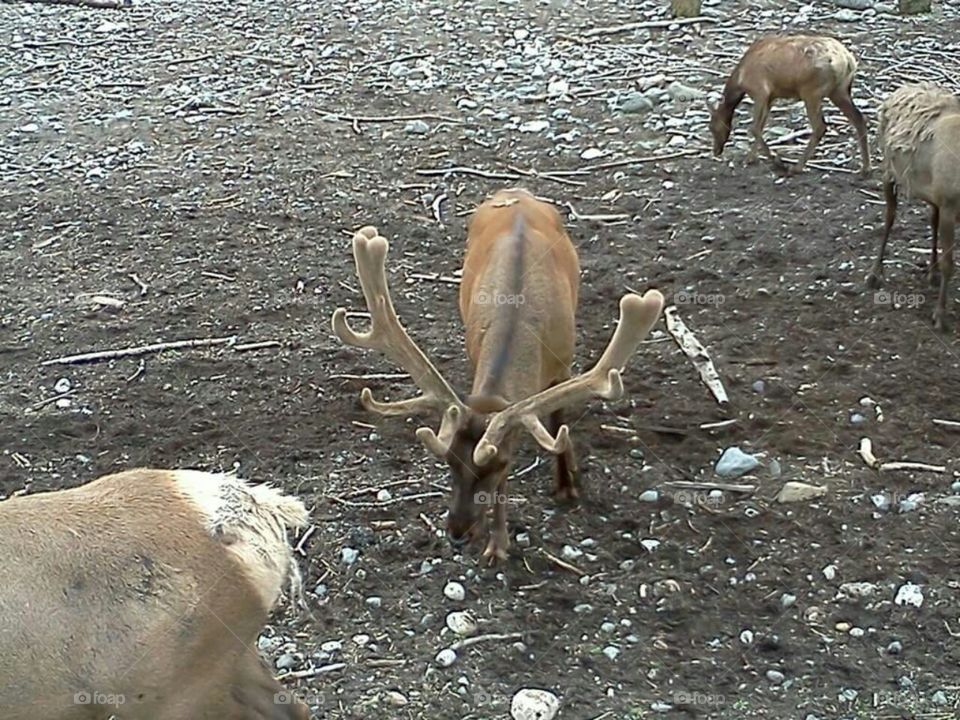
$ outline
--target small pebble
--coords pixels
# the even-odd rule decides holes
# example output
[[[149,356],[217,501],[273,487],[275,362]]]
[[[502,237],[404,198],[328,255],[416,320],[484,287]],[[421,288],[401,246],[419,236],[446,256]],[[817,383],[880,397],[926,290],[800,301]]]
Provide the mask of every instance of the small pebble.
[[[615,623],[609,622],[604,622],[601,626],[601,630],[606,633],[611,633],[615,631],[616,627]]]
[[[829,582],[836,578],[837,570],[836,566],[831,564],[823,568],[822,572],[824,576]]]
[[[404,128],[404,131],[409,134],[422,135],[429,133],[431,127],[424,121],[419,119],[415,119],[407,122]]]
[[[612,646],[606,646],[602,651],[605,656],[611,661],[615,660],[619,656],[620,652],[619,648]]]
[[[784,593],[781,597],[781,604],[784,609],[788,608],[796,603],[797,598],[795,595],[788,593]]]
[[[889,643],[886,649],[887,653],[891,655],[898,655],[902,653],[903,647],[901,641],[895,640]]]
[[[768,681],[774,684],[779,685],[784,682],[785,676],[783,673],[777,670],[768,670],[766,673],[766,677]]]
[[[438,653],[435,659],[436,663],[441,667],[449,667],[456,661],[457,657],[456,653],[451,648],[446,648]]]
[[[942,690],[938,690],[933,694],[932,699],[932,703],[939,705],[948,705],[948,699],[946,695]]]
[[[657,490],[646,490],[640,494],[639,499],[640,502],[654,503],[657,502],[659,495]]]
[[[443,593],[447,599],[457,602],[463,601],[465,597],[465,590],[462,584],[454,581],[450,581],[444,586]]]
[[[856,638],[862,638],[865,634],[864,629],[857,627],[852,627],[849,631],[850,636]]]
[[[72,386],[70,380],[66,378],[61,378],[56,381],[54,388],[55,393],[64,393],[69,391]]]
[[[355,563],[359,556],[359,552],[357,549],[350,547],[344,547],[341,551],[341,559],[344,564],[351,565]]]
[[[752,645],[754,638],[754,633],[748,629],[744,629],[740,634],[739,638],[741,643],[745,645]]]
[[[392,496],[388,489],[381,489],[377,494],[377,500],[381,502],[385,502],[391,500]]]
[[[379,609],[382,605],[382,598],[379,596],[369,596],[365,601],[368,606],[375,609]]]
[[[765,384],[763,380],[757,380],[752,384],[752,388],[754,392],[759,394],[763,394],[765,390]]]

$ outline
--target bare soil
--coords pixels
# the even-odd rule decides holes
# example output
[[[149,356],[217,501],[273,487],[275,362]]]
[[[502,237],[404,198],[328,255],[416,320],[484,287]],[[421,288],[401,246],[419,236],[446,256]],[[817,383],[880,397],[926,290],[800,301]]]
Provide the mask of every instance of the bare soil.
[[[931,421],[960,418],[960,356],[954,312],[948,334],[932,330],[934,297],[923,274],[929,240],[926,207],[902,201],[882,297],[863,287],[882,220],[878,176],[861,180],[851,130],[835,110],[816,167],[784,180],[764,164],[745,166],[747,112],[722,160],[710,156],[704,111],[678,103],[657,111],[688,123],[666,132],[646,116],[615,112],[606,101],[656,73],[714,92],[749,39],[796,16],[801,4],[731,1],[715,6],[720,23],[576,41],[585,30],[662,16],[661,4],[370,2],[336,3],[143,3],[119,12],[18,3],[0,6],[0,208],[0,494],[69,487],[115,470],[142,465],[234,470],[301,495],[312,509],[316,528],[302,547],[312,617],[279,616],[261,644],[272,661],[290,651],[301,670],[344,661],[346,667],[289,683],[322,718],[503,718],[517,689],[540,686],[561,697],[561,719],[670,717],[777,718],[958,717],[958,510],[949,504],[960,435]],[[462,257],[467,211],[498,187],[520,184],[562,204],[583,265],[577,366],[586,368],[606,344],[624,290],[659,287],[712,354],[733,402],[721,411],[662,325],[624,374],[628,400],[579,408],[574,417],[585,497],[578,510],[559,509],[550,496],[550,462],[526,442],[511,487],[511,558],[497,570],[478,568],[479,547],[457,555],[443,537],[447,475],[414,438],[414,421],[372,418],[357,403],[363,385],[393,399],[413,392],[405,380],[347,380],[340,376],[400,372],[381,356],[341,346],[328,325],[336,306],[363,312],[350,250],[351,232],[370,222],[392,241],[388,262],[396,307],[412,335],[458,387],[469,386],[454,282]],[[832,3],[817,3],[800,28],[839,34],[862,59],[854,97],[874,121],[878,97],[918,73],[941,82],[957,76],[958,3],[945,1],[930,18],[836,22]],[[71,366],[40,366],[59,355],[183,339],[229,337],[279,345],[243,352],[226,345]],[[758,486],[753,495],[670,491],[669,481],[710,480],[721,449],[733,445],[758,454],[765,464],[742,482]],[[453,609],[470,609],[483,632],[519,636],[470,646],[449,669],[436,667],[434,656],[454,641],[443,621]],[[673,153],[676,147],[642,147],[684,136],[683,157],[544,179],[509,170],[574,170],[621,158]],[[947,472],[875,473],[856,454],[861,437],[871,437],[878,457],[946,465]],[[791,506],[772,501],[787,479],[828,486],[825,498]],[[561,59],[575,98],[543,98],[552,70],[538,79],[531,66]],[[431,114],[426,135],[407,132],[407,121],[369,122],[346,117]],[[922,586],[921,608],[894,604],[897,589],[908,580]],[[801,107],[784,104],[770,123],[806,129]],[[850,602],[838,589],[843,582],[876,582],[875,595]],[[447,167],[477,168],[504,178],[416,172]],[[466,585],[465,602],[450,602],[441,592],[449,579]],[[926,494],[916,511],[898,513],[898,502],[915,491]],[[525,56],[519,67],[484,71],[483,62]],[[550,119],[549,132],[518,132],[517,124]],[[69,404],[52,402],[61,377],[70,382]],[[885,490],[894,509],[879,512],[869,497]],[[609,153],[599,162],[579,158],[591,146]],[[730,418],[738,423],[715,431],[698,426]],[[95,303],[94,294],[123,300],[121,308]],[[341,562],[343,547],[360,550],[355,564]],[[661,489],[657,503],[639,501],[650,488]],[[566,556],[582,577],[549,559]],[[613,223],[582,216],[623,215]],[[799,156],[802,138],[783,152]]]

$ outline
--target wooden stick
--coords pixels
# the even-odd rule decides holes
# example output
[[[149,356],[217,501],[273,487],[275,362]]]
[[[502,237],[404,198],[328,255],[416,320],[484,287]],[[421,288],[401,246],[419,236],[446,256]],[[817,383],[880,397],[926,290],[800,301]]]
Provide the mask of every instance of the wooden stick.
[[[234,343],[236,340],[236,336],[219,338],[193,339],[158,343],[122,349],[92,352],[55,358],[41,362],[40,366],[46,366],[58,364],[76,364],[88,362],[93,362],[160,352],[177,349],[187,349]]]
[[[872,448],[872,442],[869,438],[863,437],[860,442],[858,451],[860,456],[868,467],[876,470],[879,466],[879,462],[873,453]]]
[[[77,389],[71,389],[35,403],[27,408],[31,411],[35,411],[38,410],[63,398],[69,397],[75,393]]]
[[[945,473],[947,467],[917,462],[908,462],[892,462],[882,463],[878,469],[882,472],[888,471],[907,470],[926,471],[938,473]]]
[[[315,111],[322,115],[332,116],[342,120],[357,123],[380,123],[403,122],[415,120],[432,120],[460,124],[464,124],[464,120],[441,115],[428,113],[422,114],[375,116],[357,116],[345,114],[333,111],[327,111],[320,109]]]
[[[131,0],[22,0],[28,2],[48,4],[70,5],[100,9],[121,9],[131,6]]]
[[[677,481],[668,481],[663,483],[666,486],[675,487],[685,489],[708,490],[716,489],[733,492],[744,493],[753,493],[757,489],[755,485],[743,484],[734,484],[715,482]]]
[[[292,678],[300,679],[309,678],[335,671],[340,670],[346,667],[346,663],[335,663],[307,670],[296,671],[290,672],[277,676],[277,681]]]
[[[248,343],[235,345],[233,348],[235,352],[240,352],[263,349],[281,347],[281,342],[274,340],[267,341]]]
[[[373,379],[382,380],[393,380],[406,379],[410,377],[408,373],[374,373],[370,374],[336,374],[328,376],[331,379],[360,380],[369,380]]]
[[[960,430],[960,422],[942,419],[936,419],[936,418],[931,421],[935,424],[952,430]],[[924,249],[924,253],[929,252],[928,250]]]
[[[456,651],[470,647],[479,643],[490,641],[499,641],[522,640],[522,633],[511,633],[507,634],[485,634],[463,639],[451,644],[450,649]]]
[[[303,550],[303,547],[308,540],[314,533],[316,529],[316,526],[311,524],[307,530],[304,533],[298,542],[295,548],[295,552],[296,552],[302,556],[306,556]]]
[[[349,507],[362,508],[377,508],[386,507],[394,504],[411,500],[416,500],[437,497],[442,497],[445,493],[437,492],[426,492],[401,496],[384,501],[370,502],[352,502],[333,495],[327,495],[328,498],[338,503]]]
[[[703,381],[710,390],[719,404],[724,405],[730,401],[708,352],[679,318],[676,306],[671,306],[663,310],[668,332],[675,340],[682,351],[690,358],[697,369]]]
[[[440,176],[450,174],[463,174],[498,180],[518,180],[520,176],[513,173],[502,173],[486,171],[464,166],[455,166],[448,168],[424,169],[415,170],[417,174],[423,176]]]
[[[707,430],[724,428],[737,423],[738,419],[735,418],[727,420],[710,423],[704,423],[698,426],[702,430]]]
[[[706,16],[699,16],[692,18],[683,18],[653,21],[647,21],[630,23],[618,26],[595,28],[582,33],[579,37],[587,39],[602,36],[614,35],[639,29],[655,29],[668,28],[674,25],[680,26],[698,23],[715,23],[719,21],[715,18]]]
[[[647,156],[627,158],[615,161],[587,166],[582,169],[588,172],[592,172],[598,170],[621,167],[626,165],[647,163],[693,155],[703,152],[703,149],[698,148],[655,156]]]
[[[541,547],[541,553],[550,560],[560,567],[576,574],[581,577],[587,575],[587,573],[579,568],[557,557]]]

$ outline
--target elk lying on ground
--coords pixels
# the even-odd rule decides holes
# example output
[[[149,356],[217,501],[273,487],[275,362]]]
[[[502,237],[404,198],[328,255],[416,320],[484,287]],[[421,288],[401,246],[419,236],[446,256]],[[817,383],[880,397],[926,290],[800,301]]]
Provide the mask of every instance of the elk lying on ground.
[[[105,476],[77,488],[17,497],[0,502],[0,716],[5,720],[105,720],[114,715],[125,720],[306,720],[309,716],[304,704],[291,701],[257,655],[255,642],[287,581],[298,598],[300,577],[285,531],[305,525],[307,513],[302,503],[265,486],[251,486],[236,478],[199,472],[140,469]]]
[[[752,131],[754,142],[747,159],[752,162],[760,150],[777,167],[783,167],[783,163],[771,150],[762,137],[772,102],[776,99],[803,100],[813,132],[800,159],[790,172],[799,174],[811,157],[826,131],[826,125],[822,112],[822,100],[827,97],[844,114],[855,128],[861,152],[861,175],[869,175],[870,165],[865,119],[851,99],[852,84],[857,67],[856,58],[838,41],[830,37],[798,35],[794,36],[769,36],[758,39],[747,50],[726,82],[722,102],[710,107],[710,125],[715,155],[720,157],[730,135],[734,111],[747,94],[754,101]]]
[[[415,433],[426,447],[450,466],[453,484],[446,531],[456,546],[481,535],[487,510],[493,505],[494,526],[482,556],[492,564],[505,558],[509,543],[506,525],[507,479],[521,430],[526,429],[543,448],[557,456],[555,490],[560,499],[576,500],[576,461],[568,427],[563,424],[562,409],[596,395],[611,400],[622,396],[621,370],[661,314],[663,296],[651,289],[643,297],[628,293],[620,300],[620,322],[603,355],[591,370],[571,378],[579,278],[578,256],[554,207],[521,190],[503,190],[479,206],[470,222],[460,290],[460,313],[465,324],[467,353],[474,373],[472,393],[462,400],[408,335],[397,318],[389,292],[384,266],[388,245],[372,226],[363,228],[354,236],[353,249],[361,285],[372,320],[371,331],[359,335],[347,325],[345,308],[336,309],[331,325],[343,343],[381,351],[409,373],[423,394],[412,399],[385,403],[375,401],[368,387],[360,396],[364,408],[382,415],[407,415],[433,411],[443,416],[438,434],[424,426]]]
[[[947,294],[953,270],[953,251],[956,224],[960,218],[960,97],[932,82],[902,85],[884,101],[880,109],[878,128],[878,142],[883,154],[883,187],[886,204],[884,229],[873,268],[867,279],[867,287],[879,287],[883,272],[883,256],[896,214],[898,190],[902,189],[907,196],[924,200],[931,205],[932,250],[929,277],[931,285],[936,284],[938,265],[940,290],[937,304],[932,319],[939,330],[945,327]],[[938,263],[937,251],[938,239],[942,247],[942,255]]]

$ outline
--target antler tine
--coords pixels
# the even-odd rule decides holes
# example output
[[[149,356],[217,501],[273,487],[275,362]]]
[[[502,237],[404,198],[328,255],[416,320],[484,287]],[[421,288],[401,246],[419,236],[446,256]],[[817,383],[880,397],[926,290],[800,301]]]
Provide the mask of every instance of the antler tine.
[[[631,356],[659,318],[664,302],[662,294],[656,290],[650,290],[642,297],[629,292],[620,300],[620,320],[603,354],[594,366],[584,373],[515,403],[492,417],[483,436],[474,450],[474,462],[478,465],[487,464],[497,453],[499,444],[507,433],[519,424],[524,425],[543,448],[551,452],[562,452],[568,440],[569,427],[563,425],[554,439],[539,420],[538,415],[549,413],[594,395],[610,400],[623,396],[623,385],[620,373]]]
[[[409,336],[398,319],[390,294],[385,269],[385,259],[390,245],[373,226],[365,226],[356,232],[353,239],[353,251],[358,276],[371,319],[370,329],[366,332],[357,332],[351,328],[346,318],[346,308],[337,308],[332,317],[332,329],[341,341],[348,345],[381,351],[410,374],[414,382],[422,391],[424,395],[397,402],[379,402],[373,399],[372,392],[366,387],[361,394],[361,401],[366,409],[384,415],[406,415],[455,406],[462,411],[463,405],[457,395],[424,353]]]
[[[440,429],[438,434],[428,427],[421,427],[417,429],[416,434],[419,440],[440,459],[445,459],[449,451],[454,435],[461,425],[463,418],[463,412],[457,405],[450,405],[444,413]]]

